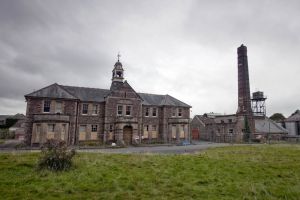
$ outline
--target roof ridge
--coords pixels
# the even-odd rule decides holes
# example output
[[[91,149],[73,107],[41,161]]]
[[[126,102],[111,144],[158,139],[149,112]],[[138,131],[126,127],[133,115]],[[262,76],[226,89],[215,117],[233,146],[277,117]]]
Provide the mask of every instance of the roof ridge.
[[[77,86],[65,85],[61,85],[59,86],[68,87],[74,87],[78,88],[91,89],[104,90],[108,90],[109,92],[109,89],[105,89],[92,87],[87,87]]]

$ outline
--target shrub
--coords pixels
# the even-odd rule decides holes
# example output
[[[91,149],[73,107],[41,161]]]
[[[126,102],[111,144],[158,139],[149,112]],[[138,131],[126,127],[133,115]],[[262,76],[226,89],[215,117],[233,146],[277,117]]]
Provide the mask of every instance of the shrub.
[[[75,154],[75,150],[74,149],[70,150],[69,151],[65,142],[61,140],[59,140],[51,139],[46,141],[43,145],[41,149],[41,155],[39,159],[38,166],[39,169],[46,169],[55,171],[59,171],[68,170],[72,165],[72,159]]]

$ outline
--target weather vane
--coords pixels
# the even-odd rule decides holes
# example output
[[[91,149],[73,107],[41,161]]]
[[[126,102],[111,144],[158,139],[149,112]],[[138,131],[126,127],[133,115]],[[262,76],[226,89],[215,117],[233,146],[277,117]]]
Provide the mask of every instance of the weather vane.
[[[117,57],[118,57],[118,61],[119,63],[119,59],[121,56],[119,51]]]

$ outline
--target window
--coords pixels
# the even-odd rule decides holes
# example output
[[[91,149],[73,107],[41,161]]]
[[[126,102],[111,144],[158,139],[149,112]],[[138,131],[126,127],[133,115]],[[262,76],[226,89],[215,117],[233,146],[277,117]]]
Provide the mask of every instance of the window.
[[[148,133],[149,129],[149,125],[144,125],[144,129],[142,139],[148,139],[148,135],[150,135]]]
[[[180,128],[180,137],[181,139],[185,138],[184,125],[181,125]]]
[[[45,100],[44,103],[44,108],[43,112],[49,113],[50,111],[50,107],[51,101],[49,100]]]
[[[98,113],[98,105],[93,105],[93,109],[92,113],[93,115],[97,115]]]
[[[55,128],[55,124],[48,124],[48,131],[46,132],[54,132]]]
[[[123,116],[123,106],[122,105],[118,105],[117,108],[117,115],[121,116],[122,114]]]
[[[62,102],[56,102],[55,105],[55,113],[62,113]]]
[[[130,116],[131,114],[131,108],[133,107],[129,106],[126,106],[126,116]]]
[[[152,125],[152,131],[156,131],[157,127],[156,125]]]
[[[92,132],[97,132],[97,127],[99,126],[95,125],[92,125]]]
[[[66,126],[66,124],[62,124],[61,135],[61,140],[65,140]]]
[[[232,123],[232,119],[228,119],[228,122],[231,123]]]
[[[149,109],[148,106],[145,110],[145,116],[149,116]]]
[[[79,130],[79,132],[86,132],[86,125],[80,125]]]
[[[176,115],[176,109],[174,108],[172,108],[172,117],[175,117]]]
[[[109,132],[113,132],[113,126],[112,123],[109,127]]]
[[[87,126],[85,125],[80,125],[79,128],[79,140],[86,140],[86,130]]]
[[[36,133],[35,142],[39,142],[40,138],[41,130],[41,124],[37,124],[36,127]]]
[[[156,139],[157,137],[157,126],[156,125],[152,125],[152,139]]]
[[[178,117],[181,117],[182,115],[182,109],[180,107],[178,110]]]
[[[157,116],[157,108],[153,108],[152,111],[152,116],[155,117]]]
[[[233,129],[229,129],[229,133],[232,134],[233,133]]]
[[[82,104],[82,114],[88,114],[88,104]]]

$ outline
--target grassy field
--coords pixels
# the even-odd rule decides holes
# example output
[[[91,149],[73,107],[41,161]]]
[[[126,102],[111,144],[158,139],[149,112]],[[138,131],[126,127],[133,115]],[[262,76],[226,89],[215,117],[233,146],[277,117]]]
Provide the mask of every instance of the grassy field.
[[[258,146],[235,146],[211,149],[197,154],[177,155],[144,155],[140,154],[124,155],[100,154],[92,153],[78,154],[75,159],[75,165],[73,169],[67,172],[54,173],[47,171],[36,171],[37,153],[14,154],[0,153],[0,199],[252,199],[300,199],[300,145],[260,145]]]

